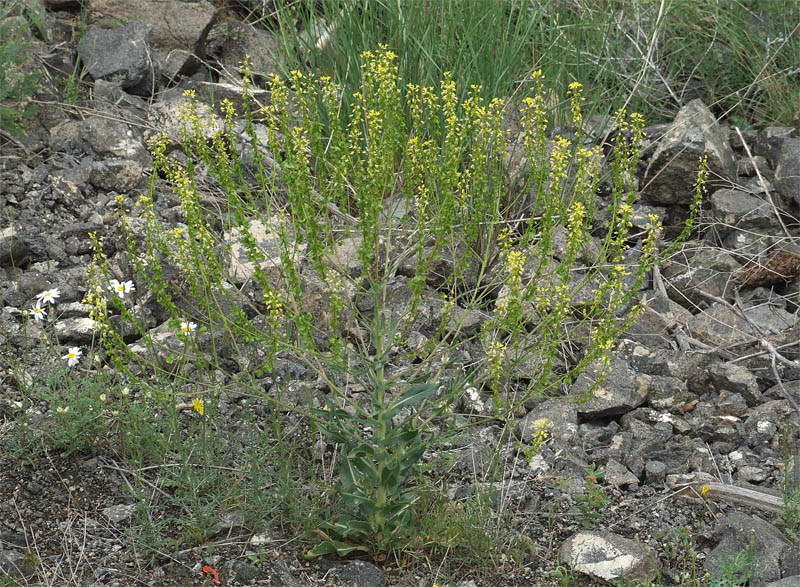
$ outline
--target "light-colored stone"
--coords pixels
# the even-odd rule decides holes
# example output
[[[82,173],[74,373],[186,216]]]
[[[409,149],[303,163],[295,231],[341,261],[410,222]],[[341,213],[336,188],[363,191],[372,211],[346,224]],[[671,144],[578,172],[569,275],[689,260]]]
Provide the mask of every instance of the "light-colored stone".
[[[599,531],[583,531],[573,535],[565,541],[560,550],[560,557],[563,562],[570,565],[576,570],[597,579],[616,584],[619,580],[624,579],[627,584],[639,584],[655,578],[658,573],[658,564],[655,556],[647,546],[612,533]]]

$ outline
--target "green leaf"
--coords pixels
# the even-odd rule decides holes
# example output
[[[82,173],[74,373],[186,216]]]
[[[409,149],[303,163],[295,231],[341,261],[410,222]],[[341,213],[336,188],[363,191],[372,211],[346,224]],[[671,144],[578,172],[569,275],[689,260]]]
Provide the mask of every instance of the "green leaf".
[[[363,455],[355,454],[351,453],[344,458],[341,464],[340,477],[345,491],[351,491],[355,488],[365,491],[365,484],[375,485],[378,481],[378,475],[372,459],[365,459]]]
[[[370,525],[367,521],[355,518],[351,516],[342,516],[341,520],[335,524],[334,529],[340,536],[347,537],[357,537],[363,540],[369,540],[372,529]]]
[[[309,559],[316,558],[328,554],[336,554],[341,557],[347,556],[348,555],[355,551],[359,551],[368,552],[368,548],[361,545],[354,545],[334,540],[330,540],[319,544],[304,555],[304,558]]]
[[[381,477],[381,484],[382,486],[390,489],[395,488],[398,484],[398,470],[395,468],[386,467],[382,472]]]
[[[364,452],[358,452],[360,453],[348,455],[347,459],[355,468],[359,472],[362,479],[366,479],[370,483],[375,485],[378,481],[378,470],[376,466],[376,461],[379,460],[375,458],[372,453]]]
[[[391,434],[387,436],[381,444],[386,449],[402,445],[407,447],[413,445],[422,440],[422,432],[416,429],[406,429],[396,428]]]
[[[439,386],[432,383],[426,383],[424,384],[416,384],[411,386],[391,403],[385,414],[387,418],[392,418],[405,407],[417,404],[421,402],[435,393]]]

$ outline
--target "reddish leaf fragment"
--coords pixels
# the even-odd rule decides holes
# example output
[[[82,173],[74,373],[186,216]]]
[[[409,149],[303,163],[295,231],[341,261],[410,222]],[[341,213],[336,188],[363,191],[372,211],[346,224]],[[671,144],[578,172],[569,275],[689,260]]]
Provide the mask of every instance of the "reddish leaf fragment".
[[[222,584],[220,580],[218,571],[212,567],[207,565],[202,568],[202,572],[208,576],[212,580],[215,585],[220,585]]]
[[[737,276],[737,280],[745,287],[761,287],[780,284],[790,281],[800,273],[800,255],[786,250],[780,250],[771,257],[766,263],[754,265],[744,270]]]
[[[691,401],[686,403],[681,407],[681,412],[686,413],[694,410],[699,400],[695,399]]]

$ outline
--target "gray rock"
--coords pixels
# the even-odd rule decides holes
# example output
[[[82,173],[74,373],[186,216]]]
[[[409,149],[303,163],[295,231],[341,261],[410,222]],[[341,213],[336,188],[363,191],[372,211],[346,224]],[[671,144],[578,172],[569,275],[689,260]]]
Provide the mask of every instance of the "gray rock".
[[[234,560],[229,567],[232,579],[246,585],[252,585],[256,581],[262,579],[266,573],[261,569],[242,560]]]
[[[780,384],[776,384],[764,391],[763,395],[765,398],[781,400],[785,398],[785,391],[791,394],[793,398],[800,398],[800,379],[796,379],[791,381],[784,381]]]
[[[782,576],[786,577],[791,576],[800,576],[800,543],[796,543],[784,549],[781,556],[781,566]]]
[[[735,285],[732,275],[742,267],[732,256],[722,251],[705,247],[697,249],[687,249],[683,256],[679,256],[663,267],[663,274],[666,279],[667,293],[672,300],[691,310],[699,304],[706,302],[703,293],[725,298],[732,293]]]
[[[144,4],[139,0],[88,0],[88,11],[101,26],[109,27],[116,23],[138,20],[146,24],[150,31],[149,39],[155,56],[161,63],[165,63],[170,52],[184,50],[188,52],[205,53],[205,47],[197,46],[205,29],[213,23],[216,11],[212,4],[204,0],[197,0],[184,2],[179,0],[168,0],[160,2],[148,2]]]
[[[763,468],[747,465],[737,468],[737,481],[751,483],[761,483],[768,479],[769,475]]]
[[[559,551],[561,561],[572,566],[576,570],[593,578],[611,583],[616,583],[621,580],[631,584],[638,584],[655,579],[659,570],[656,557],[648,547],[640,543],[609,532],[595,531],[596,532],[583,531],[573,535],[564,542]]]
[[[181,143],[184,131],[185,121],[181,118],[190,102],[190,98],[183,95],[183,90],[174,88],[161,93],[158,102],[153,103],[148,112],[148,122],[152,129],[158,129],[154,132],[148,132],[147,136],[149,140],[161,133],[165,134],[168,138],[176,144]],[[210,139],[224,127],[222,120],[208,105],[198,101],[193,107],[200,122],[196,129],[186,129],[190,131],[199,131],[205,139]]]
[[[775,187],[786,199],[796,205],[800,205],[800,139],[792,138],[788,138],[784,140],[777,163],[775,171]]]
[[[24,267],[31,261],[32,255],[30,250],[25,240],[17,229],[13,226],[9,226],[0,230],[0,267]]]
[[[372,563],[357,560],[349,563],[338,571],[339,584],[343,587],[383,587],[386,583],[386,578],[382,571]]]
[[[645,480],[647,484],[660,486],[664,484],[666,476],[666,466],[663,462],[655,460],[646,461],[645,468]]]
[[[17,549],[8,549],[6,550],[0,551],[0,577],[3,576],[14,577],[23,577],[25,574],[24,565],[25,567],[25,555]]]
[[[87,317],[81,318],[70,318],[60,319],[55,322],[54,330],[58,338],[61,343],[75,343],[82,344],[91,343],[98,335],[97,327],[98,323],[94,320]]]
[[[626,432],[620,431],[612,436],[607,446],[595,449],[592,456],[597,459],[615,459],[621,461],[625,459],[632,451],[632,442],[633,436],[631,432]]]
[[[648,402],[651,407],[660,410],[666,410],[675,413],[679,413],[685,405],[697,398],[696,394],[689,391],[684,380],[675,377],[651,375],[648,398]]]
[[[773,581],[765,584],[764,587],[800,587],[800,575],[794,575],[785,577],[777,581]]]
[[[693,315],[679,304],[662,295],[656,295],[652,298],[648,297],[643,302],[644,311],[630,327],[625,334],[626,337],[645,346],[650,349],[669,346],[672,339],[671,332],[674,328],[684,325]]]
[[[753,177],[747,180],[741,188],[744,191],[752,195],[773,194],[777,193],[773,181],[767,178],[768,177],[773,177],[775,174],[770,174],[765,178],[762,174],[762,178],[757,177]]]
[[[364,239],[359,235],[355,236],[347,237],[339,240],[326,250],[325,255],[326,266],[329,266],[341,274],[350,278],[356,278],[362,274],[362,265],[359,259],[359,249]]]
[[[764,156],[773,168],[777,167],[785,141],[797,135],[797,130],[793,127],[768,127],[757,133],[756,138],[751,144],[752,151],[754,155]]]
[[[245,229],[241,228],[235,228],[223,234],[225,246],[223,260],[226,270],[234,285],[240,286],[254,279],[257,267],[265,274],[272,287],[278,286],[279,291],[285,290],[284,283],[281,260],[281,234],[285,233],[290,243],[295,239],[291,228],[276,220],[268,223],[257,220],[252,220],[246,230],[249,235],[254,239],[258,254],[262,258],[258,260],[251,260],[245,245]],[[292,250],[292,257],[295,264],[300,264],[305,258],[306,244],[298,243]]]
[[[788,418],[776,412],[769,413],[765,411],[762,410],[749,416],[744,423],[743,432],[748,445],[755,448],[767,444],[769,444],[779,429],[779,425],[783,427]]]
[[[56,145],[59,140],[81,140],[86,142],[97,155],[134,160],[145,168],[150,168],[152,160],[148,150],[144,144],[139,127],[103,117],[89,115],[83,120],[70,120],[57,125],[50,130],[51,144]]]
[[[739,258],[756,258],[761,256],[764,251],[768,251],[773,249],[779,244],[780,240],[778,237],[769,236],[746,230],[735,229],[729,232],[721,241],[724,249],[730,251]]]
[[[773,208],[767,200],[753,196],[737,189],[720,189],[713,193],[710,198],[712,219],[718,224],[713,228],[723,237],[733,232],[735,228],[747,230],[774,230],[778,225]]]
[[[737,175],[741,177],[749,177],[756,176],[757,172],[763,174],[771,174],[771,172],[768,168],[768,163],[765,157],[756,154],[752,159],[748,158],[744,158],[737,161]]]
[[[242,83],[207,82],[201,81],[194,87],[196,98],[209,106],[219,106],[223,100],[229,101],[233,106],[237,113],[242,113],[244,110],[244,87]],[[251,86],[248,90],[248,94],[253,102],[259,103],[265,103],[269,100],[270,92],[271,91]]]
[[[112,191],[120,193],[124,193],[132,190],[139,185],[143,178],[143,166],[137,162],[125,159],[113,159],[95,163],[92,167],[89,181],[96,187],[103,190]]]
[[[643,404],[647,400],[649,379],[646,375],[640,375],[635,373],[624,359],[613,357],[602,383],[593,390],[602,370],[600,362],[594,364],[584,373],[579,376],[575,383],[571,386],[570,393],[577,396],[589,397],[588,401],[577,405],[578,416],[588,419],[624,414]]]
[[[494,464],[493,462],[494,450],[488,443],[479,440],[475,440],[458,452],[458,456],[455,464],[471,478],[484,479],[491,470]]]
[[[481,393],[474,387],[471,386],[466,388],[459,398],[456,404],[456,409],[461,413],[465,414],[487,416],[491,414],[492,410],[492,403],[491,399],[481,397]]]
[[[750,561],[749,570],[751,583],[762,581],[773,581],[781,578],[780,563],[781,554],[789,542],[778,529],[757,516],[750,516],[737,512],[725,516],[717,521],[714,532],[719,541],[716,547],[708,554],[704,567],[713,579],[723,577],[723,570],[734,558],[738,556]]]
[[[126,92],[116,84],[105,80],[95,80],[92,95],[92,103],[94,107],[113,116],[120,116],[132,120],[144,120],[149,106],[147,101],[137,96],[132,95]]]
[[[301,587],[301,583],[294,575],[288,563],[284,559],[280,559],[268,565],[268,571],[270,575],[270,585],[276,587]]]
[[[525,443],[529,443],[533,435],[543,426],[547,426],[549,430],[549,435],[560,447],[573,449],[578,436],[577,407],[573,402],[562,399],[549,399],[535,408],[516,424],[515,431],[517,436]]]
[[[761,394],[756,377],[747,369],[740,365],[732,363],[717,363],[709,366],[708,371],[713,384],[719,391],[723,390],[740,394],[749,406],[753,406],[761,402]]]
[[[280,64],[278,60],[280,53],[279,41],[274,34],[249,24],[232,21],[221,27],[218,38],[212,42],[212,51],[218,58],[224,69],[229,72],[240,72],[241,65],[245,58],[249,58],[251,74],[258,79],[270,80],[274,74],[280,73]]]
[[[746,414],[749,406],[741,394],[723,390],[719,395],[715,402],[717,409],[721,415],[734,416],[738,418],[743,418]]]
[[[636,371],[653,376],[660,376],[678,379],[683,379],[688,371],[690,360],[685,353],[669,349],[657,349],[653,351],[642,346],[638,345],[633,350],[629,360],[631,365]]]
[[[730,350],[736,347],[753,344],[757,341],[757,337],[749,323],[736,312],[727,306],[714,302],[709,309],[694,316],[686,326],[695,338],[709,345],[721,347]],[[795,325],[799,317],[780,308],[772,308],[761,305],[753,308],[746,308],[749,317],[765,334],[779,334]]]
[[[646,457],[663,448],[666,442],[673,437],[673,427],[676,417],[671,414],[659,412],[648,408],[638,408],[628,413],[623,415],[621,419],[624,431],[631,433],[635,452]]]
[[[9,530],[0,531],[0,549],[4,549],[10,546],[23,549],[27,548],[28,544],[28,540],[25,534],[18,532]]]
[[[728,442],[732,443],[737,441],[739,437],[739,429],[742,423],[742,419],[735,416],[727,415],[717,415],[693,414],[692,419],[695,423],[695,434],[707,442],[711,443],[716,442]]]
[[[616,487],[629,487],[634,490],[638,487],[639,481],[638,477],[631,472],[626,466],[614,459],[610,459],[606,464],[604,478],[609,485]]]
[[[64,225],[61,229],[59,233],[61,239],[67,239],[73,237],[78,237],[79,239],[86,240],[90,233],[97,233],[98,236],[103,236],[104,225],[93,222],[74,222]]]
[[[118,83],[121,88],[132,94],[148,97],[153,95],[157,89],[158,72],[160,66],[157,56],[150,50],[149,37],[152,26],[140,21],[133,21],[111,30],[94,26],[89,27],[78,45],[78,52],[83,63],[93,78]]]
[[[119,524],[128,521],[134,514],[138,508],[138,504],[117,504],[119,505],[110,506],[103,509],[102,514],[113,524]]]
[[[736,177],[736,168],[733,152],[726,136],[709,110],[700,100],[696,98],[682,108],[658,145],[649,163],[642,182],[645,187],[641,195],[646,202],[657,205],[688,205],[692,201],[700,157],[707,155],[711,178],[718,178],[724,181],[734,181]]]

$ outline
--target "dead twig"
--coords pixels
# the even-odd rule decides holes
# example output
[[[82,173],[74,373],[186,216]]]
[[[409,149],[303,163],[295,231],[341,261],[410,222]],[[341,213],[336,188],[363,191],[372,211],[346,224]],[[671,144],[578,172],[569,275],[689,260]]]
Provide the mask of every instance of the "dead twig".
[[[724,501],[752,507],[763,510],[780,513],[784,510],[783,498],[755,490],[717,482],[694,481],[676,486],[676,495],[697,499],[711,499]]]

